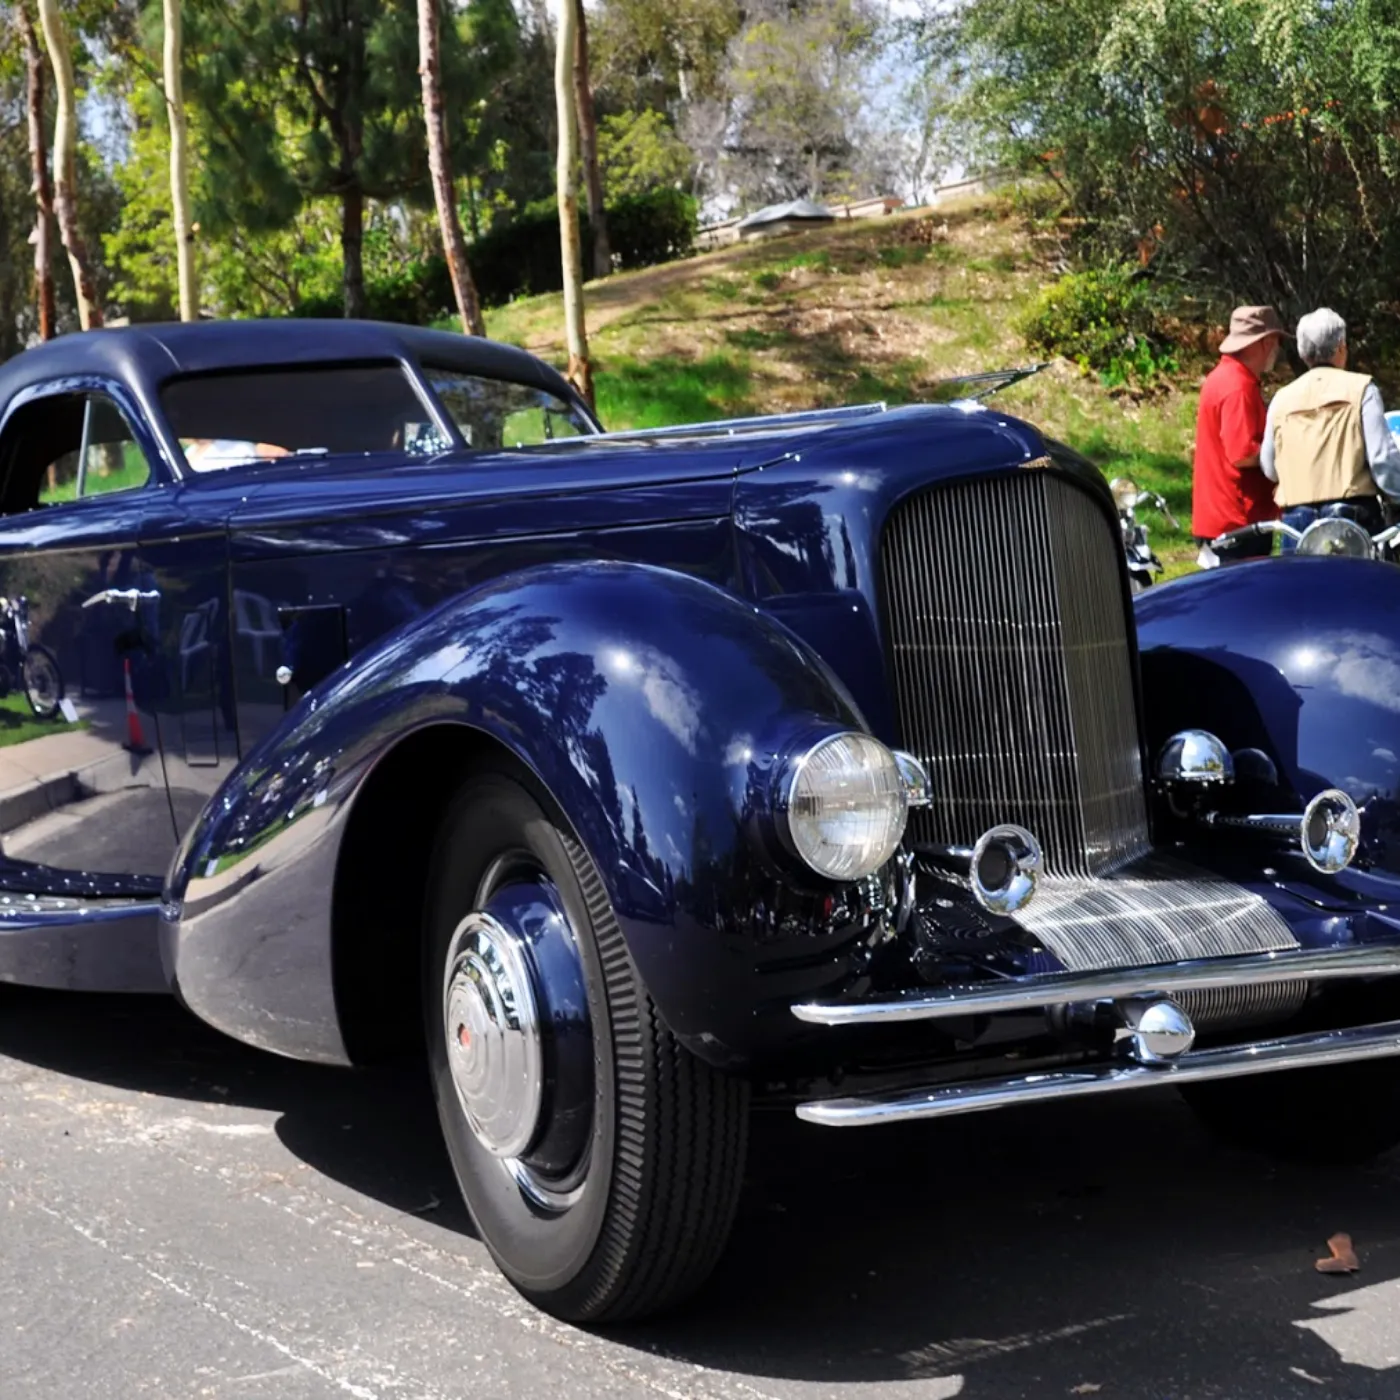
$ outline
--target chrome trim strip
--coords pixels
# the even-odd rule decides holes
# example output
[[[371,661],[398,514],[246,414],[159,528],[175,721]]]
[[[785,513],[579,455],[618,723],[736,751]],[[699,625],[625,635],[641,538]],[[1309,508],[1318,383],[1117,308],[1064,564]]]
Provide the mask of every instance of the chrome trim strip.
[[[1186,1052],[1168,1066],[1116,1064],[993,1079],[978,1082],[809,1102],[798,1105],[796,1115],[806,1122],[832,1127],[854,1127],[939,1118],[1012,1106],[1134,1089],[1189,1083],[1400,1056],[1400,1021],[1357,1028],[1315,1033],[1231,1047]]]
[[[1388,945],[1316,951],[1284,951],[1079,973],[1059,973],[1003,981],[990,985],[963,985],[910,992],[882,1001],[827,1001],[794,1004],[791,1009],[797,1020],[828,1026],[879,1025],[979,1014],[997,1014],[1072,1003],[1242,986],[1257,986],[1301,979],[1316,981],[1350,977],[1400,975],[1400,946]]]
[[[560,440],[578,443],[696,437],[727,437],[743,432],[758,432],[770,429],[783,430],[795,427],[814,427],[882,414],[888,411],[887,403],[882,401],[822,409],[800,410],[782,414],[754,416],[675,425],[659,428],[644,428],[587,434],[574,439]]]

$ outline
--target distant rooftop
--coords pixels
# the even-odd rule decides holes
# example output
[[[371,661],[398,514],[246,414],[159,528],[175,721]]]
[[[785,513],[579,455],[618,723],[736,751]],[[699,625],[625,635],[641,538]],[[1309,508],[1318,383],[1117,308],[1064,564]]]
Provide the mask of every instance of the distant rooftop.
[[[800,220],[817,221],[833,221],[836,216],[830,208],[810,201],[801,199],[781,204],[770,205],[740,220],[736,227],[740,231],[766,224]]]

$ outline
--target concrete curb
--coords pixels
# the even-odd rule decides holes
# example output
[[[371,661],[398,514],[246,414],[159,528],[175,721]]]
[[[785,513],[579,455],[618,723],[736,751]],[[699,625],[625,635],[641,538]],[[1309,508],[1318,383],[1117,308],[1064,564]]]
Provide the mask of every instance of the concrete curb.
[[[143,759],[134,773],[132,767],[132,757],[123,751],[75,768],[57,772],[10,788],[0,793],[0,834],[11,832],[70,804],[93,796],[126,788],[156,786],[155,781],[140,781],[146,775],[142,772],[152,760]]]

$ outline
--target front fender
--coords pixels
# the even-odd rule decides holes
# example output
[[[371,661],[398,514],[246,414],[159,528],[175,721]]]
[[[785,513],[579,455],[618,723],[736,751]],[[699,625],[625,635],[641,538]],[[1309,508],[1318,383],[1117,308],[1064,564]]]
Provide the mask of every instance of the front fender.
[[[1400,871],[1400,568],[1366,560],[1284,557],[1204,572],[1142,593],[1136,603],[1148,743],[1154,758],[1167,738],[1180,729],[1197,726],[1218,734],[1232,750],[1260,749],[1272,760],[1292,810],[1326,787],[1341,787],[1366,807],[1367,849],[1380,869]]]
[[[348,1058],[336,1013],[332,979],[332,903],[338,856],[349,815],[375,765],[405,737],[431,725],[456,724],[488,735],[535,775],[570,822],[605,880],[630,952],[662,1015],[681,1038],[714,1061],[743,1056],[755,1002],[755,961],[749,924],[737,915],[758,857],[743,827],[744,798],[757,751],[788,723],[864,728],[861,717],[823,661],[754,606],[685,575],[637,564],[548,565],[510,576],[448,602],[382,641],[311,691],[217,792],[178,852],[167,884],[163,954],[168,975],[191,1010],[238,1038],[298,1057],[343,1062]]]

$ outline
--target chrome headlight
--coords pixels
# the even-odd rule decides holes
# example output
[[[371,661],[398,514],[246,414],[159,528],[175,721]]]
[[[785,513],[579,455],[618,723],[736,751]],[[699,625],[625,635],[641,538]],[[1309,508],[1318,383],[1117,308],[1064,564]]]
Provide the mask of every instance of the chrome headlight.
[[[1132,507],[1139,493],[1137,485],[1131,478],[1121,477],[1115,477],[1110,483],[1110,489],[1118,509],[1124,511]]]
[[[1370,559],[1374,552],[1371,538],[1368,532],[1356,522],[1345,518],[1327,518],[1314,521],[1303,531],[1295,550],[1300,554],[1323,556],[1335,556]]]
[[[893,855],[903,836],[909,807],[905,785],[895,754],[874,738],[858,732],[840,732],[821,740],[789,764],[783,806],[788,838],[795,853],[817,873],[829,879],[846,882],[857,880],[876,871]]]

